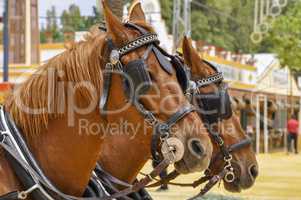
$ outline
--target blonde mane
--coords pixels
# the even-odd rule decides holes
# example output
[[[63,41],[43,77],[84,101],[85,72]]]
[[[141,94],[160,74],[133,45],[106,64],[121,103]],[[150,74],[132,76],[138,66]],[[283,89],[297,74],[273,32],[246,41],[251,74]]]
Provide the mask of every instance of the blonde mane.
[[[90,32],[86,37],[86,41],[84,41],[70,45],[63,53],[51,59],[45,64],[38,68],[35,73],[31,76],[9,96],[5,104],[5,108],[10,114],[17,125],[24,133],[26,137],[34,136],[43,132],[43,130],[47,129],[49,121],[52,119],[56,119],[65,116],[67,110],[61,111],[61,107],[67,105],[67,99],[66,101],[68,87],[71,84],[81,83],[86,81],[92,84],[97,91],[97,95],[98,100],[102,87],[102,67],[104,66],[103,53],[105,34],[94,28]],[[75,101],[77,106],[86,104],[95,98],[90,92],[87,92],[87,88],[77,88],[76,90]],[[46,108],[46,110],[33,113],[28,113],[29,110],[26,107],[33,109],[39,109]]]
[[[17,125],[24,133],[26,137],[31,137],[42,133],[48,126],[50,120],[64,117],[66,113],[66,108],[68,93],[70,84],[83,83],[88,82],[92,84],[97,94],[91,94],[86,87],[76,88],[75,101],[77,107],[88,105],[92,101],[98,101],[102,90],[103,83],[102,72],[109,55],[105,50],[105,40],[107,33],[99,31],[98,26],[94,26],[86,36],[84,41],[68,45],[66,51],[59,55],[51,59],[45,64],[38,68],[35,73],[9,96],[5,104],[5,108],[10,114]],[[133,22],[151,32],[153,32],[153,28],[144,22]],[[47,108],[43,112],[33,113],[28,111],[27,106],[31,109],[38,109]],[[63,106],[64,110],[61,109]]]

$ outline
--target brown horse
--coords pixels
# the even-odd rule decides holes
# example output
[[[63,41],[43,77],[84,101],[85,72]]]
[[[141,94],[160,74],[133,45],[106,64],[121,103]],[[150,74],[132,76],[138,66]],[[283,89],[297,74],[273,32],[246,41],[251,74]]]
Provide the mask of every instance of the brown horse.
[[[105,137],[101,147],[101,152],[99,162],[102,167],[109,173],[122,180],[128,182],[133,182],[140,171],[150,157],[149,147],[150,145],[150,137],[147,141],[145,138],[146,137],[142,130],[129,140],[129,135],[134,134],[124,130],[118,130],[118,133]],[[204,170],[208,164],[208,163],[211,158],[211,147],[207,143],[207,131],[199,125],[199,121],[193,113],[180,123],[181,129],[189,132],[190,135],[185,135],[183,139],[181,139],[185,147],[184,161],[183,160],[174,164],[177,170],[182,173],[187,173]],[[176,88],[172,86],[177,79],[174,73],[171,77],[161,76],[162,68],[150,72],[155,75],[153,76],[160,88],[164,85],[168,86],[164,90],[170,90],[177,98],[181,95],[181,99],[176,100],[181,104],[187,104],[187,101],[183,94],[180,87]],[[146,22],[145,16],[140,3],[137,3],[131,13],[136,13],[130,16],[129,21],[135,24],[145,24]],[[203,152],[201,157],[197,156],[187,148],[194,137],[202,144],[200,151]],[[128,114],[128,110],[122,113],[118,113],[117,117]],[[136,118],[129,123],[140,123],[141,119],[139,122]],[[171,106],[175,102],[169,102],[166,106]],[[187,127],[187,125],[193,123],[192,127]],[[183,131],[177,133],[183,135]],[[150,133],[146,133],[148,138]],[[173,83],[170,85],[165,83]],[[168,108],[169,111],[172,108]]]
[[[95,167],[101,151],[101,144],[105,143],[113,157],[110,161],[116,161],[103,166],[110,168],[111,172],[126,181],[131,182],[150,156],[150,146],[152,134],[152,129],[147,129],[144,133],[141,125],[131,134],[135,136],[130,140],[126,133],[118,137],[118,145],[110,145],[111,138],[115,138],[114,134],[109,134],[108,129],[101,129],[124,120],[129,124],[137,125],[144,124],[144,119],[135,106],[128,103],[128,99],[124,93],[122,78],[115,73],[112,77],[111,93],[109,97],[107,106],[109,110],[115,110],[128,106],[120,112],[103,117],[99,115],[98,103],[103,91],[103,79],[102,72],[108,60],[108,56],[106,39],[111,38],[116,47],[121,47],[141,35],[138,31],[123,25],[111,12],[106,4],[104,4],[104,12],[108,30],[107,34],[92,34],[83,42],[70,46],[68,50],[52,59],[46,64],[38,69],[36,73],[17,89],[5,105],[5,109],[10,113],[13,119],[21,130],[28,146],[41,168],[49,179],[63,192],[72,195],[81,196],[87,185],[92,171]],[[189,104],[181,91],[175,75],[170,75],[163,70],[155,56],[151,52],[146,61],[153,84],[157,86],[157,89],[151,87],[146,97],[141,100],[144,106],[155,113],[157,118],[163,121],[167,119],[176,111]],[[207,131],[201,131],[202,123],[196,112],[191,112],[178,122],[172,134],[180,140],[187,147],[191,138],[196,138],[198,142],[197,147],[202,149],[198,152],[191,152],[185,148],[184,158],[177,164],[178,171],[186,173],[207,168],[212,152],[212,146]],[[17,177],[3,153],[0,154],[0,195],[9,192],[22,189]],[[122,57],[122,64],[125,65],[142,57],[146,53],[146,48],[142,47]],[[114,154],[124,153],[122,160],[114,160]],[[151,32],[151,28],[143,22],[138,24]],[[201,153],[200,157],[196,157],[194,153]]]
[[[258,175],[258,167],[256,157],[251,145],[250,145],[232,153],[233,158],[231,162],[234,168],[235,177],[236,177],[234,181],[230,183],[224,182],[225,188],[232,192],[239,192],[243,189],[248,189],[254,184],[255,180]],[[192,46],[191,40],[185,37],[183,41],[183,52],[185,63],[190,67],[192,76],[192,80],[197,80],[208,77],[215,74],[216,70],[203,61],[196,50]],[[237,116],[233,113],[231,117],[228,119],[223,120],[219,123],[218,128],[220,135],[224,141],[225,146],[230,146],[246,139],[247,137],[242,128],[239,120]],[[224,161],[222,158],[212,163],[209,168],[210,175],[214,175],[219,173],[222,169],[224,165]],[[218,90],[217,84],[213,83],[199,89],[199,92],[203,94],[212,94],[213,92]],[[220,148],[213,139],[213,154],[212,158],[215,158],[220,152]]]
[[[102,144],[102,152],[100,157],[99,162],[103,167],[113,175],[127,181],[127,179],[123,177],[126,176],[127,172],[133,167],[140,169],[143,165],[140,166],[140,167],[128,165],[129,162],[135,164],[134,159],[136,157],[131,157],[129,153],[132,150],[125,146],[123,150],[124,151],[120,151],[120,145],[126,141],[130,144],[126,137],[111,137],[110,142]],[[230,135],[228,132],[224,131],[221,132],[227,146],[238,142],[246,138],[246,137],[242,130],[238,120],[236,116],[232,116],[231,118],[223,122],[223,126],[229,126],[233,127]],[[234,153],[234,162],[237,162],[240,158],[243,162],[246,155],[250,163],[241,163],[241,169],[245,170],[246,166],[250,166],[248,170],[253,170],[247,172],[253,173],[253,178],[251,182],[253,182],[256,177],[257,165],[255,157],[253,151],[248,146],[248,148],[238,151]],[[135,3],[130,10],[129,21],[136,22],[145,22],[145,17],[142,9],[140,3]],[[203,63],[203,66],[198,65],[197,71],[193,69],[192,73],[200,74],[199,78],[203,77],[207,77],[211,74],[215,73],[212,68],[208,66],[204,63],[202,61],[198,55],[195,61],[197,63]],[[185,37],[184,48],[185,52],[186,60],[190,59],[194,56],[198,54],[192,47],[189,40]],[[221,161],[215,163],[211,167],[212,171],[212,175],[217,173],[221,170],[224,165]],[[220,152],[219,148],[213,140],[212,142],[214,145],[214,157]],[[209,87],[209,89],[207,88],[202,89],[202,92],[210,93],[213,89]],[[243,174],[239,177],[244,181],[243,178],[248,178],[251,174]],[[116,162],[112,162],[112,160],[120,160],[117,166]],[[236,185],[237,182],[230,185]],[[214,90],[216,86],[212,86]],[[235,188],[230,191],[233,191],[237,188]],[[189,65],[194,67],[196,65]],[[242,172],[246,173],[246,171]],[[250,184],[250,182],[246,184]]]

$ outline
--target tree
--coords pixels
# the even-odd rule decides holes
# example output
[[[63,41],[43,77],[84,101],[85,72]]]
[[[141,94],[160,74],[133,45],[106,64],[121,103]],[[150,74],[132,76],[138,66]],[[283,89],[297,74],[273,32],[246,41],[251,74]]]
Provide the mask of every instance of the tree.
[[[47,31],[53,32],[53,33],[57,31],[58,31],[58,27],[56,15],[56,7],[54,6],[52,6],[51,9],[46,11],[46,21]]]
[[[277,18],[272,24],[272,28],[268,34],[265,42],[269,45],[272,52],[276,53],[279,59],[282,66],[288,66],[290,70],[294,72],[301,71],[301,1],[295,1],[294,4],[291,4],[286,11],[285,14]]]
[[[62,39],[62,35],[60,32],[58,24],[57,17],[56,7],[52,5],[51,9],[46,11],[46,29],[42,29],[41,32],[40,37],[41,35],[42,42],[60,42]]]
[[[91,16],[89,16],[86,18],[84,24],[85,22],[85,28],[88,29],[92,27],[93,25],[97,24],[102,20],[102,16],[100,12],[99,11],[96,6],[93,6],[93,15]]]
[[[85,30],[85,21],[84,17],[81,16],[80,8],[76,5],[74,4],[70,5],[70,6],[68,10],[64,10],[61,16],[61,22],[63,27],[63,31],[66,32],[81,31]]]
[[[72,25],[72,19],[68,11],[66,10],[65,9],[62,13],[61,17],[62,31],[65,32],[71,32],[75,31],[75,29]]]
[[[173,18],[172,20],[173,14],[172,15],[173,11],[173,0],[161,0],[160,3],[161,7],[161,11],[162,17],[165,21],[167,25],[169,32],[173,31],[172,30],[172,22]]]
[[[192,8],[191,18],[192,26],[192,38],[196,40],[201,40],[214,45],[222,47],[228,50],[239,52],[239,51],[248,52],[252,51],[255,45],[250,41],[250,34],[252,33],[253,17],[254,1],[240,0],[195,0],[191,2]],[[173,0],[160,0],[163,18],[166,22],[170,32],[171,32],[173,11]]]

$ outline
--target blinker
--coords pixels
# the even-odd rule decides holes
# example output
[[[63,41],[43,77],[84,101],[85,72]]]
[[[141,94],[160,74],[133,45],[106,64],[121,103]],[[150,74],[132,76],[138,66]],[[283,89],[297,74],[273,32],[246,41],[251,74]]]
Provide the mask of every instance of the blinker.
[[[218,91],[214,93],[206,94],[196,94],[195,97],[195,101],[196,101],[199,108],[199,112],[203,119],[204,118],[210,124],[212,124],[218,122],[218,119],[228,119],[232,116],[232,112],[230,98],[228,92],[225,87],[220,87]]]
[[[170,74],[174,73],[173,72],[173,68],[171,62],[160,52],[162,51],[157,50],[159,49],[155,47],[154,46],[153,51],[156,56],[156,57],[162,68],[165,71]]]
[[[130,91],[131,92],[135,92],[135,95],[141,95],[146,94],[152,84],[152,81],[148,71],[147,72],[147,67],[144,60],[143,59],[140,59],[129,62],[123,69],[124,72],[128,77],[126,81],[126,89]],[[130,81],[131,83],[128,82]]]

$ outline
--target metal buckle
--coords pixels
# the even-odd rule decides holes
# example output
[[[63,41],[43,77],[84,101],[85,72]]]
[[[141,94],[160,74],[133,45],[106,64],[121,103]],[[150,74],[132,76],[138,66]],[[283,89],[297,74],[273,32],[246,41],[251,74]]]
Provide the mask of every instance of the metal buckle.
[[[155,126],[158,122],[158,121],[155,117],[151,112],[150,112],[146,115],[145,120],[150,126]]]

